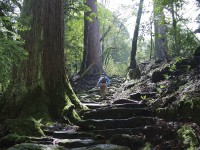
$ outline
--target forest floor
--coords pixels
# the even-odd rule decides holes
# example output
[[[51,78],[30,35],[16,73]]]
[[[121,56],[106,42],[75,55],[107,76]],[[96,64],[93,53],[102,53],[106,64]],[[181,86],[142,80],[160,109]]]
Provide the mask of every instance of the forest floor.
[[[199,116],[200,110],[200,62],[186,59],[177,59],[168,63],[163,63],[147,62],[140,65],[142,75],[140,80],[127,80],[124,78],[117,76],[110,77],[111,83],[107,94],[106,99],[101,99],[99,95],[99,90],[96,86],[98,80],[98,76],[88,76],[78,80],[73,79],[72,82],[73,87],[77,95],[83,104],[89,107],[90,109],[79,113],[82,119],[76,126],[72,125],[68,125],[61,123],[57,123],[53,126],[45,127],[44,130],[46,137],[33,139],[27,143],[19,144],[9,149],[20,149],[30,147],[37,149],[54,148],[64,149],[83,150],[85,149],[90,150],[124,150],[153,149],[157,150],[180,149],[199,149],[200,133],[200,120]]]

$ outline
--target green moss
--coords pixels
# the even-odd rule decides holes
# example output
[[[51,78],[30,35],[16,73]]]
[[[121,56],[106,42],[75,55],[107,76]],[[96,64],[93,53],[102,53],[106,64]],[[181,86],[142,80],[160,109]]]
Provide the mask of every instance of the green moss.
[[[1,138],[0,141],[0,145],[6,147],[21,143],[29,141],[29,137],[25,136],[20,136],[16,134],[9,134],[6,136]]]
[[[48,105],[49,101],[48,103],[49,100],[41,86],[37,86],[37,87],[30,89],[29,91],[24,97],[22,101],[24,101],[24,105],[22,106],[22,110],[19,114],[19,117],[22,118],[26,118],[31,116],[32,117],[38,120],[42,118],[43,120],[43,122],[47,122],[51,121],[51,119],[49,115]]]
[[[183,125],[178,131],[178,137],[179,137],[181,142],[184,146],[186,149],[190,150],[194,150],[197,148],[195,147],[199,145],[198,139],[194,132],[192,128],[186,125]]]
[[[45,136],[43,132],[40,127],[41,127],[41,124],[39,122],[32,118],[28,118],[26,119],[8,119],[5,121],[5,125],[9,131],[10,133],[15,134],[22,136],[39,136],[37,137]]]
[[[128,74],[128,78],[131,79],[140,79],[141,75],[141,72],[139,67],[137,66],[136,68],[132,69],[129,70]]]
[[[71,103],[71,102],[68,97],[66,97],[67,103],[62,112],[62,117],[63,117],[70,123],[75,123],[80,120],[82,119],[80,117],[75,110],[75,105]]]

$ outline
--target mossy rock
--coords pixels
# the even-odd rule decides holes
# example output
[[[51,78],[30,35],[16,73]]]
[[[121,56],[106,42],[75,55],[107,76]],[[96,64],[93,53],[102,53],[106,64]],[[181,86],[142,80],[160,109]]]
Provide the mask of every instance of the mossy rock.
[[[200,120],[199,116],[200,112],[200,97],[194,97],[192,98],[185,98],[177,105],[179,105],[178,110],[179,119],[182,120],[190,121],[195,122],[199,125],[200,125]]]
[[[41,131],[41,126],[40,121],[36,121],[35,119],[31,118],[28,118],[24,119],[9,119],[5,120],[5,123],[4,123],[6,127],[9,132],[9,133],[16,134],[22,136],[34,136],[38,137],[45,136],[42,130]]]
[[[165,79],[164,76],[164,74],[167,74],[165,72],[158,70],[157,70],[153,72],[151,78],[152,82],[156,83],[161,81]]]
[[[176,116],[177,112],[176,108],[170,107],[169,108],[167,107],[165,108],[158,108],[156,112],[156,116],[164,119],[168,121],[174,121],[176,119],[177,115]]]
[[[20,136],[16,134],[8,134],[7,136],[3,137],[0,139],[0,143],[1,147],[9,147],[14,145],[17,144],[29,141],[30,140],[28,136]]]

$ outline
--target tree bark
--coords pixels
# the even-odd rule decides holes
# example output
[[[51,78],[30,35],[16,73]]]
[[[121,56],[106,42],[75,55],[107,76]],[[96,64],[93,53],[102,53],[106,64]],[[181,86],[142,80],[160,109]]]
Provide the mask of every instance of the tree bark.
[[[25,41],[25,47],[28,52],[28,58],[18,69],[12,83],[9,88],[4,98],[3,105],[1,105],[2,110],[2,114],[9,118],[22,117],[22,118],[31,116],[37,119],[43,118],[45,120],[58,119],[62,118],[62,115],[66,115],[67,119],[73,120],[76,115],[74,108],[78,108],[80,109],[84,108],[74,93],[66,75],[64,59],[64,17],[63,0],[24,0],[21,16],[22,23],[30,29],[21,34]],[[69,109],[70,113],[66,113]]]
[[[163,7],[159,5],[159,0],[154,0],[154,23],[155,39],[155,48],[156,56],[159,61],[162,61],[167,60],[168,62],[167,50],[168,52],[168,45],[166,33],[167,33],[167,28],[165,24],[164,25],[165,20],[165,16],[163,11]]]
[[[132,69],[132,72],[137,72],[136,74],[134,73],[131,73],[131,71],[129,72],[129,76],[131,79],[136,78],[140,78],[140,71],[137,65],[136,58],[137,47],[137,43],[138,39],[139,31],[140,22],[142,14],[143,4],[144,0],[140,0],[139,8],[138,10],[136,22],[134,33],[132,43],[131,58],[129,69]],[[135,74],[134,77],[133,74]]]
[[[83,60],[81,68],[81,74],[86,71],[89,66],[94,63],[96,63],[89,69],[88,74],[94,74],[101,73],[103,69],[102,63],[102,59],[97,59],[101,56],[102,52],[100,46],[99,26],[98,22],[97,13],[97,1],[95,0],[87,0],[86,3],[86,5],[92,10],[90,11],[85,12],[84,17],[84,49]],[[87,18],[92,18],[92,22],[90,19]],[[94,61],[99,60],[96,62]]]

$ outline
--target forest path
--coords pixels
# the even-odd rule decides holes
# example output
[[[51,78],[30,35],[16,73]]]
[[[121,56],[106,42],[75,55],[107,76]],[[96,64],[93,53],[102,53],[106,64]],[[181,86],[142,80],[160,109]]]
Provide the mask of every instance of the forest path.
[[[153,147],[156,149],[174,149],[178,148],[178,143],[176,140],[176,135],[174,130],[170,125],[170,123],[166,123],[162,120],[158,118],[154,117],[153,112],[144,101],[138,100],[136,95],[130,95],[130,99],[115,99],[114,94],[117,90],[117,89],[123,82],[121,78],[116,77],[111,79],[111,86],[109,87],[109,91],[105,100],[101,100],[101,99],[98,95],[98,89],[94,88],[90,90],[85,91],[81,94],[78,94],[81,100],[84,104],[90,108],[90,110],[87,110],[80,113],[82,120],[75,126],[68,126],[64,124],[57,124],[53,126],[49,127],[44,130],[46,137],[44,138],[33,139],[31,142],[19,144],[14,148],[25,149],[28,147],[43,149],[54,149],[58,148],[62,149],[83,150],[87,149],[92,150],[98,149],[99,150],[135,150],[146,147]],[[148,94],[152,97],[152,93],[145,93]]]

